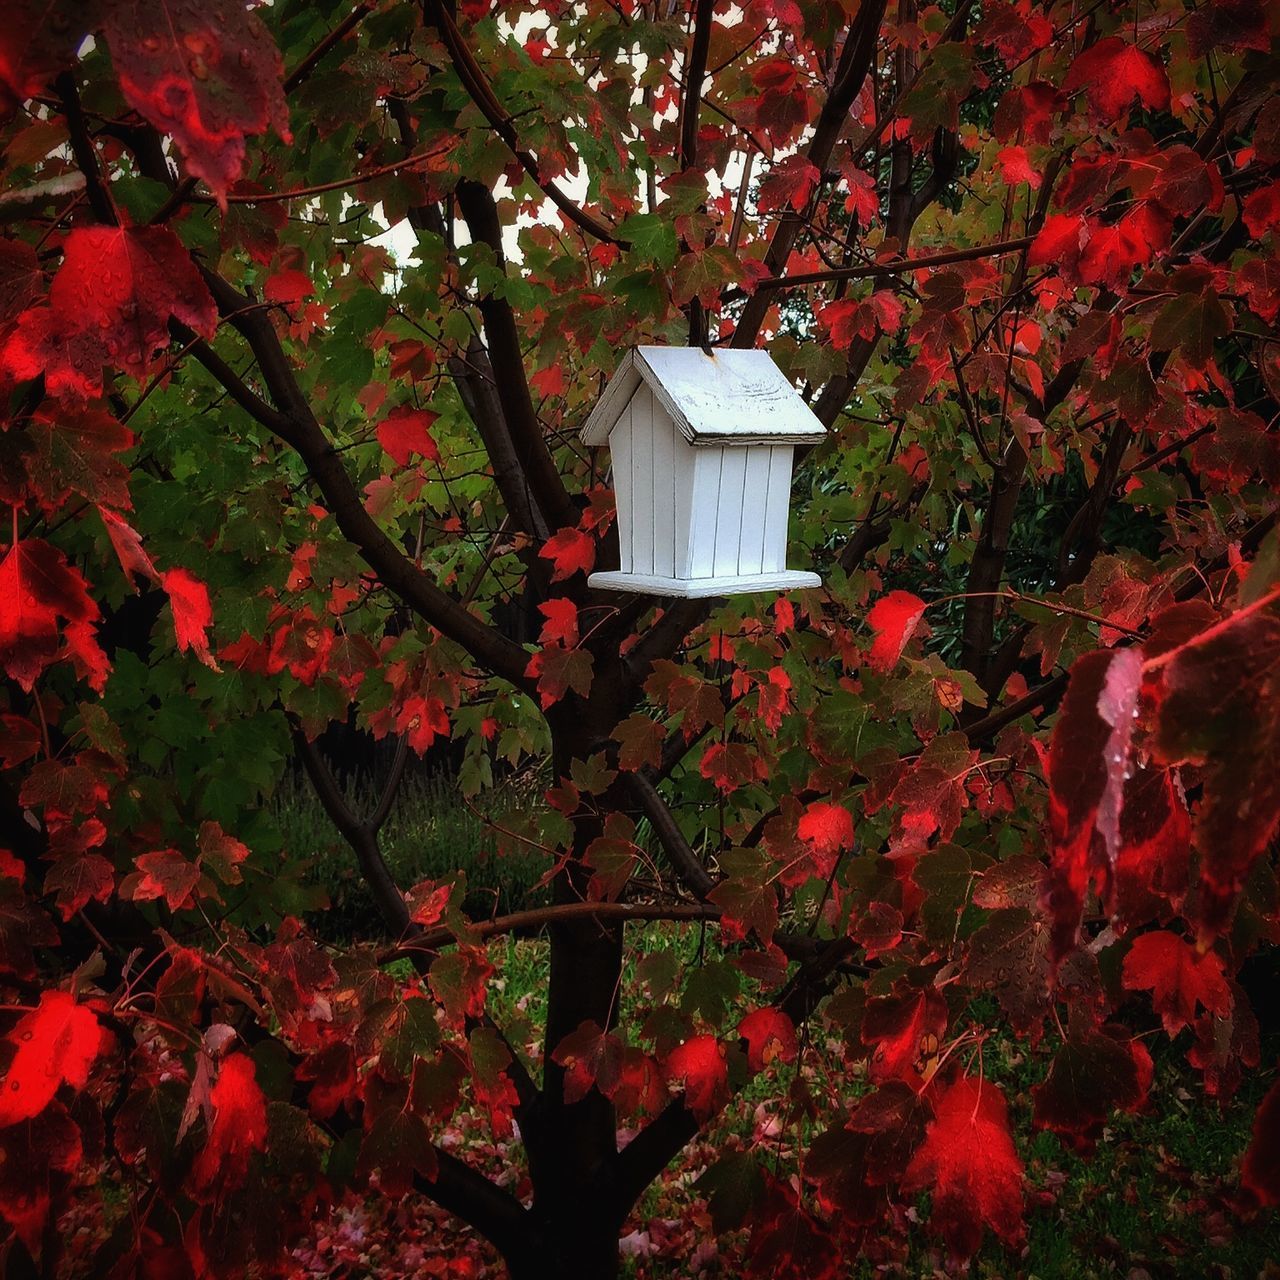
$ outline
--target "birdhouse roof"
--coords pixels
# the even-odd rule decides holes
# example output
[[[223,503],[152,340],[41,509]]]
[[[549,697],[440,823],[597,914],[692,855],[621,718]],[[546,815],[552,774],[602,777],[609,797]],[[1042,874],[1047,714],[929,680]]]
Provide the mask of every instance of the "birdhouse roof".
[[[603,445],[640,385],[645,382],[691,445],[745,445],[757,443],[815,443],[823,439],[827,431],[765,350],[721,348],[710,354],[697,347],[639,346],[627,351],[580,432],[587,445]]]

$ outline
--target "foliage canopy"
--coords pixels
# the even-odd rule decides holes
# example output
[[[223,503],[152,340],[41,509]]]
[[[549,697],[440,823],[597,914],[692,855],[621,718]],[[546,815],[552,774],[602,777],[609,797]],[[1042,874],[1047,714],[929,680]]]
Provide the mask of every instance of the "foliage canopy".
[[[12,515],[0,571],[2,737],[0,1202],[13,1274],[57,1273],[60,1216],[107,1173],[129,1201],[89,1262],[92,1275],[225,1276],[282,1271],[296,1235],[344,1194],[420,1190],[485,1234],[516,1276],[610,1276],[636,1198],[714,1116],[762,1075],[818,1133],[781,1163],[731,1151],[708,1177],[717,1226],[746,1228],[752,1273],[826,1278],[860,1249],[874,1255],[922,1192],[932,1228],[955,1259],[1023,1238],[1026,1176],[1006,1097],[982,1068],[993,1024],[1011,1029],[1041,1066],[1032,1122],[1085,1150],[1113,1113],[1141,1111],[1152,1083],[1150,1035],[1176,1037],[1211,1095],[1228,1096],[1260,1061],[1258,1024],[1237,974],[1280,927],[1273,861],[1280,814],[1280,354],[1278,9],[1259,0],[1066,4],[805,0],[586,3],[16,0],[0,32],[5,192],[0,198],[0,495]],[[585,574],[618,561],[607,457],[575,436],[620,351],[635,342],[765,345],[833,431],[796,469],[792,546],[826,585],[788,598],[679,603],[590,592]],[[515,917],[467,914],[463,878],[396,885],[378,843],[407,761],[448,743],[467,795],[536,773],[546,800],[494,830],[495,847],[539,858],[552,903]],[[324,907],[281,842],[267,801],[297,758],[379,904],[363,940],[339,948],[313,928]],[[542,1025],[498,1025],[489,939],[544,929],[551,967]],[[356,812],[316,740],[335,723],[397,744],[375,808]],[[439,1140],[457,1111],[479,1112],[526,1156],[497,1182]],[[1243,1210],[1280,1200],[1280,1097],[1270,1094],[1241,1167]],[[700,921],[721,943],[684,971],[637,951],[628,920]],[[635,975],[646,1016],[619,1022],[619,983]]]

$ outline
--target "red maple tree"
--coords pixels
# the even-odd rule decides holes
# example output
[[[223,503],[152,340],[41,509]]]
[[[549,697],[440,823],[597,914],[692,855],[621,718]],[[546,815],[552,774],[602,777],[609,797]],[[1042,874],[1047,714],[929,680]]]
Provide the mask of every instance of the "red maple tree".
[[[1260,1061],[1258,1024],[1238,974],[1280,931],[1274,864],[1280,813],[1280,336],[1280,19],[1260,0],[1075,4],[804,0],[586,3],[16,0],[0,29],[5,191],[0,197],[0,497],[11,515],[0,570],[0,979],[0,1203],[7,1274],[177,1277],[288,1274],[293,1242],[345,1196],[423,1194],[482,1233],[515,1277],[616,1276],[619,1238],[645,1188],[762,1074],[806,1133],[785,1163],[729,1149],[708,1173],[715,1222],[744,1230],[751,1273],[824,1278],[861,1250],[874,1258],[927,1191],[930,1227],[955,1259],[1024,1237],[1026,1124],[1085,1151],[1112,1114],[1142,1110],[1152,1084],[1151,1035],[1175,1037],[1211,1095],[1228,1096]],[[826,584],[790,597],[691,602],[592,592],[585,575],[619,562],[607,461],[575,433],[624,348],[648,341],[769,348],[831,433],[797,460],[792,544]],[[541,775],[543,801],[493,839],[541,859],[551,904],[500,916],[476,910],[461,877],[396,884],[380,841],[410,756],[450,741],[468,795],[518,770]],[[380,915],[351,945],[335,945],[271,818],[269,799],[296,757],[344,841]],[[373,811],[358,812],[316,739],[347,722],[397,747]],[[542,939],[549,972],[536,1019],[500,1004],[501,939],[517,931]],[[1272,1090],[1241,1168],[1240,1212],[1280,1202],[1280,1101]],[[1039,1080],[1015,1111],[983,1055],[994,1023],[1024,1041]],[[639,921],[690,922],[719,940],[685,971],[645,948]],[[121,1206],[75,1255],[59,1228],[107,1183]],[[507,1166],[441,1140],[458,1114],[481,1115]]]

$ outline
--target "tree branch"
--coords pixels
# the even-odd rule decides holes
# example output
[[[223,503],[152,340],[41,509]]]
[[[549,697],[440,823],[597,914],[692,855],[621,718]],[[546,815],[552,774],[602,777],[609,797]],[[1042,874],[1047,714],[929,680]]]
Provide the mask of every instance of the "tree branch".
[[[579,517],[544,438],[531,399],[514,312],[509,302],[490,293],[479,300],[494,376],[494,387],[519,465],[547,527],[552,530],[576,525]],[[487,187],[464,178],[457,186],[458,205],[474,242],[487,244],[502,271],[506,266],[496,202]]]
[[[681,881],[699,900],[705,900],[715,885],[715,881],[703,865],[684,836],[672,811],[644,770],[624,773],[625,781],[641,810],[649,820],[669,860]]]
[[[493,93],[442,0],[427,0],[425,7],[432,18],[451,57],[455,70],[473,102],[485,117],[495,132],[513,153],[531,179],[574,225],[598,239],[625,249],[629,244],[618,238],[612,228],[581,209],[553,182],[541,176],[537,158],[521,145],[511,118]]]
[[[831,90],[819,114],[807,152],[807,160],[821,173],[826,171],[832,152],[873,62],[886,5],[884,0],[862,0],[856,17],[848,30]],[[807,222],[801,214],[788,210],[775,229],[763,260],[774,277],[782,276],[793,247]],[[771,301],[769,291],[758,292],[746,303],[733,335],[732,345],[736,347],[754,346]]]
[[[400,596],[419,616],[457,643],[494,674],[525,690],[532,687],[524,673],[529,659],[523,649],[471,613],[441,588],[395,544],[365,509],[362,499],[336,450],[328,440],[302,394],[267,314],[221,277],[205,269],[204,275],[222,314],[247,340],[278,409],[259,420],[298,452],[333,513],[338,526],[386,587]]]

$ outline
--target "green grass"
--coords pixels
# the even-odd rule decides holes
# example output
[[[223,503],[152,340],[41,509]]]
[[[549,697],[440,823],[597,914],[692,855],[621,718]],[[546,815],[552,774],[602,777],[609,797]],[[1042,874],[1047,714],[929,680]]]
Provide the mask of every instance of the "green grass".
[[[537,883],[546,868],[547,859],[536,851],[498,853],[499,835],[492,824],[503,825],[503,817],[518,811],[520,795],[500,792],[467,806],[454,783],[442,776],[408,776],[404,778],[394,807],[380,835],[381,851],[397,884],[406,889],[424,880],[451,881],[462,871],[466,878],[465,909],[474,916],[491,916],[538,905],[550,899]],[[282,783],[273,797],[273,814],[291,858],[308,863],[307,880],[325,889],[332,906],[309,917],[308,922],[323,937],[337,942],[370,935],[370,922],[378,920],[376,906],[362,879],[351,849],[330,821],[306,777],[290,775]],[[347,788],[348,801],[357,814],[369,814],[376,805],[378,796],[372,784],[361,781]]]
[[[1154,1040],[1156,1079],[1144,1114],[1114,1116],[1090,1154],[1074,1153],[1052,1135],[1030,1130],[1031,1086],[1045,1074],[1045,1055],[1010,1037],[992,1036],[984,1048],[983,1072],[1006,1093],[1028,1176],[1027,1241],[1019,1255],[989,1239],[968,1273],[983,1280],[1100,1280],[1104,1277],[1238,1279],[1280,1276],[1280,1216],[1273,1213],[1242,1219],[1234,1202],[1240,1156],[1248,1145],[1252,1115],[1270,1080],[1266,1074],[1248,1076],[1236,1096],[1220,1104],[1205,1095],[1198,1073],[1185,1064],[1186,1034],[1176,1043]],[[537,853],[498,855],[494,823],[518,809],[518,797],[490,798],[481,813],[468,807],[445,779],[410,777],[383,832],[383,853],[400,885],[467,874],[467,909],[477,915],[504,913],[547,900],[537,885],[546,863]],[[327,890],[334,907],[313,917],[311,925],[336,942],[367,934],[376,912],[350,854],[303,778],[287,781],[275,798],[275,815],[291,854],[310,861],[309,877]],[[787,1080],[760,1076],[735,1100],[718,1125],[687,1153],[689,1161],[644,1194],[632,1223],[689,1218],[697,1207],[693,1181],[724,1145],[750,1143],[756,1104],[784,1106]],[[508,938],[494,940],[489,951],[497,972],[489,1007],[516,1045],[536,1045],[545,1012],[547,950],[543,940]],[[650,1003],[635,968],[641,956],[657,956],[684,979],[702,962],[720,959],[715,932],[692,925],[630,926],[622,993],[622,1025],[634,1027]],[[888,1275],[923,1280],[945,1273],[945,1260],[927,1230],[928,1202],[918,1204],[920,1222],[909,1225],[905,1252],[888,1268],[850,1259],[848,1280],[880,1280]],[[625,1261],[624,1273],[652,1280],[688,1275],[686,1256]],[[376,803],[371,788],[357,785],[351,802],[364,813]],[[1263,1062],[1275,1062],[1280,1043],[1263,1044]],[[730,1272],[737,1240],[722,1242]],[[802,1150],[815,1131],[802,1129],[797,1134]]]
[[[1140,1115],[1117,1114],[1105,1127],[1092,1153],[1074,1152],[1053,1135],[1030,1129],[1031,1087],[1043,1077],[1053,1044],[1047,1039],[1037,1052],[1010,1036],[992,1035],[984,1046],[983,1073],[1005,1092],[1028,1181],[1026,1246],[1019,1252],[1005,1249],[990,1235],[968,1273],[986,1280],[1100,1280],[1104,1278],[1249,1280],[1280,1275],[1280,1214],[1240,1215],[1236,1201],[1239,1159],[1249,1143],[1253,1114],[1272,1078],[1269,1072],[1249,1074],[1235,1096],[1221,1103],[1205,1094],[1199,1073],[1186,1063],[1187,1033],[1171,1044],[1159,1036],[1151,1043],[1156,1071],[1148,1105]],[[756,1104],[784,1106],[788,1079],[761,1075],[741,1093],[716,1126],[686,1153],[690,1160],[645,1191],[631,1223],[642,1230],[649,1220],[693,1219],[698,1195],[692,1183],[725,1146],[751,1143]],[[533,1040],[545,1008],[546,948],[540,941],[508,939],[494,945],[490,953],[504,983],[490,998],[498,1022],[513,1026],[515,1041]],[[638,955],[668,951],[684,973],[698,962],[700,939],[697,925],[653,924],[628,930],[628,973],[623,985],[623,1025],[630,1025],[641,1001],[632,980]],[[919,1223],[909,1224],[905,1252],[892,1267],[850,1259],[847,1280],[928,1280],[946,1273],[946,1259],[927,1229],[928,1198],[917,1203]],[[688,1274],[687,1256],[624,1261],[624,1274],[651,1280],[675,1280]],[[1280,1037],[1263,1046],[1264,1063],[1280,1055]],[[727,1261],[743,1241],[731,1237],[721,1244]],[[802,1151],[817,1130],[801,1128],[795,1135]],[[703,945],[708,961],[719,955],[711,932]],[[862,1091],[864,1082],[850,1078],[850,1091]]]

